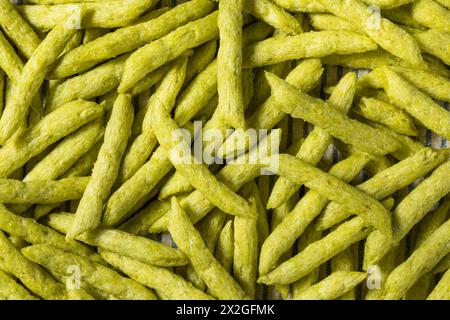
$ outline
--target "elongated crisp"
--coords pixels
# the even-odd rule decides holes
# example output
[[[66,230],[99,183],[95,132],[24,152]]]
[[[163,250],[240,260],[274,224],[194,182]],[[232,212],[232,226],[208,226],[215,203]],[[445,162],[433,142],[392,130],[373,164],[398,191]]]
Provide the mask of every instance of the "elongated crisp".
[[[358,259],[357,244],[341,252],[337,255],[331,259],[331,273],[338,272],[350,272],[358,269]],[[353,287],[337,299],[341,300],[356,300],[356,288]]]
[[[104,108],[106,115],[107,115],[105,120],[108,120],[110,117],[113,106],[115,101],[119,95],[117,91],[113,90],[103,96],[99,99],[100,105]]]
[[[432,292],[431,292],[427,298],[427,300],[450,300],[450,290],[448,290],[450,286],[450,269],[448,269],[444,274],[437,285],[435,287]]]
[[[436,230],[447,220],[449,210],[450,206],[450,198],[446,197],[448,198],[444,198],[443,203],[434,211],[426,215],[420,222],[418,229],[416,240],[414,245],[414,249],[416,249]],[[413,286],[407,293],[406,298],[416,300],[423,300],[427,297],[434,285],[434,277],[433,272],[429,272],[421,277]]]
[[[75,34],[76,30],[72,29],[68,29],[62,26],[57,26],[51,31],[33,53],[33,54],[23,68],[22,72],[17,82],[14,83],[11,96],[8,100],[0,121],[0,143],[4,143],[14,132],[26,118],[28,114],[30,105],[33,97],[38,91],[44,80],[45,74],[50,65],[55,61],[64,48],[68,40]]]
[[[319,276],[319,268],[315,268],[315,269],[292,284],[292,298],[295,300],[301,293],[309,288],[314,284],[318,282]],[[313,223],[306,228],[304,233],[300,236],[297,242],[297,252],[303,251],[308,245],[321,239],[322,237],[322,232],[316,230]],[[341,251],[338,255],[343,253]]]
[[[189,264],[184,272],[186,280],[194,285],[198,290],[203,291],[207,289],[206,284],[198,275],[195,271],[191,264]],[[210,294],[209,289],[207,293]]]
[[[429,214],[428,214],[421,220],[416,240],[415,244],[415,248],[419,247],[431,234],[447,220],[448,214],[450,207],[450,197],[446,196],[443,200],[442,203],[436,210]]]
[[[68,40],[66,45],[63,50],[61,54],[62,55],[66,54],[66,53],[75,48],[81,45],[83,40],[83,34],[82,30],[78,30],[77,28],[74,29],[77,29],[74,35]]]
[[[188,121],[195,116],[196,113],[204,107],[207,103],[217,92],[217,59],[215,59],[196,77],[191,82],[183,91],[178,99],[174,115],[174,118],[181,127]]]
[[[450,11],[435,1],[431,0],[419,0],[413,2],[411,9],[411,14],[414,20],[418,22],[422,25],[432,29],[436,29],[445,31],[450,33],[450,27],[448,22],[450,18]]]
[[[90,257],[94,256],[94,252],[86,246],[77,242],[72,241],[66,242],[61,234],[41,224],[30,218],[26,218],[18,216],[10,212],[2,205],[0,205],[0,229],[12,235],[19,237],[32,244],[38,244],[47,243],[66,251],[73,252],[77,254]]]
[[[268,37],[273,32],[273,28],[267,24],[263,22],[259,21],[252,24],[244,28],[243,37],[243,44],[246,45],[259,41],[260,41]]]
[[[212,150],[226,135],[226,130],[228,126],[220,120],[216,113],[205,123],[202,129],[203,136],[202,147],[205,152],[212,152],[205,157],[212,157],[204,159],[210,165],[214,150]],[[167,181],[161,189],[158,198],[160,199],[164,199],[177,194],[189,192],[193,190],[193,188],[187,179],[179,172],[175,172]],[[217,141],[209,141],[208,134],[212,132],[221,133],[221,137],[217,136]],[[221,168],[216,164],[212,164],[210,168],[211,172],[215,173]],[[209,103],[208,101],[208,106],[214,105],[217,106],[218,99],[216,95]],[[244,72],[244,76],[249,73]],[[201,119],[196,121],[202,121]],[[208,131],[213,130],[215,131]]]
[[[286,81],[298,89],[303,92],[309,92],[321,77],[323,69],[319,59],[313,58],[303,60],[287,75]],[[278,105],[279,102],[272,96],[256,109],[247,119],[247,128],[264,129],[272,129],[285,115],[285,114]],[[239,145],[236,146],[233,142],[241,131],[234,131],[227,139],[217,151],[217,156],[221,158],[226,158],[230,155],[243,153],[251,147],[250,143],[247,138],[244,149]]]
[[[216,208],[209,214],[203,219],[199,223],[197,228],[205,244],[211,252],[214,254],[217,245],[219,248],[218,242],[225,224],[226,220],[226,214],[220,210]],[[206,289],[206,285],[195,272],[191,264],[188,264],[186,271],[186,279],[194,284],[195,287],[201,290]],[[231,253],[231,260],[233,256]]]
[[[193,55],[189,59],[186,71],[186,74],[184,82],[183,87],[186,87],[191,81],[194,78],[208,66],[211,61],[215,59],[217,48],[217,41],[211,41],[197,48]]]
[[[0,267],[7,272],[12,274],[20,280],[30,291],[43,298],[51,300],[60,300],[67,299],[67,293],[64,286],[55,280],[45,271],[22,255],[20,251],[7,239],[3,232],[0,231],[0,247],[2,251],[2,254],[0,258]]]
[[[180,128],[171,117],[169,113],[162,104],[155,104],[152,113],[152,124],[153,130],[160,144],[166,151],[174,167],[184,175],[196,189],[202,192],[208,200],[223,211],[230,214],[248,217],[252,217],[252,211],[249,204],[241,197],[236,194],[224,184],[217,180],[211,172],[202,164],[197,164],[192,156],[188,155],[188,159],[182,159],[183,148],[188,146],[180,146],[179,142],[173,140],[174,133],[179,133]],[[175,66],[173,72],[181,72],[184,78],[186,64],[179,66]],[[214,189],[214,195],[210,192]]]
[[[332,14],[326,13],[310,13],[308,15],[310,24],[314,29],[319,31],[334,30],[345,30],[357,32],[360,31],[358,27],[347,21]]]
[[[368,180],[356,186],[360,190],[372,196],[376,199],[380,200],[407,186],[425,175],[446,160],[446,154],[438,152],[428,148],[424,148],[413,155],[378,173]],[[336,203],[330,203],[324,211],[317,224],[319,229],[323,230],[327,229],[351,216],[349,211]]]
[[[267,159],[267,165],[278,174],[288,178],[294,182],[303,183],[309,188],[317,192],[326,198],[341,204],[346,207],[350,211],[362,216],[368,224],[374,226],[387,237],[392,236],[392,232],[390,218],[388,211],[377,201],[372,197],[361,191],[325,172],[310,165],[305,162],[287,154],[279,154],[271,157]],[[263,164],[266,160],[261,161]]]
[[[107,203],[103,217],[103,225],[108,226],[112,226],[116,225],[129,217],[132,212],[132,208],[144,198],[170,170],[173,166],[167,156],[166,151],[159,147],[152,155],[150,159],[129,179],[123,183],[121,187],[112,194]]]
[[[257,238],[258,242],[257,247],[257,254],[258,252],[257,262],[259,259],[259,252],[262,245],[265,240],[269,234],[269,226],[264,205],[262,201],[260,193],[258,187],[255,182],[249,182],[242,187],[240,193],[249,198],[253,198],[255,202],[256,209],[258,213],[257,226],[256,225],[257,231]],[[258,286],[255,289],[255,295],[258,296]],[[257,270],[257,263],[256,268]]]
[[[266,75],[275,97],[280,103],[282,110],[290,114],[295,118],[301,118],[321,128],[326,131],[331,135],[345,142],[353,145],[362,151],[377,155],[381,155],[389,153],[396,150],[399,146],[398,142],[393,139],[382,132],[347,117],[331,105],[326,103],[319,99],[313,98],[294,89],[295,88],[274,75],[267,73]]]
[[[163,148],[159,147],[153,154],[149,161],[148,161],[129,179],[112,195],[106,207],[104,218],[104,224],[109,226],[117,224],[130,215],[133,205],[130,209],[130,203],[134,205],[141,201],[145,195],[149,193],[156,185],[169,171],[173,167],[167,155],[167,153]],[[179,120],[178,124],[182,123],[183,120]],[[195,104],[191,104],[191,106],[196,106]],[[150,125],[150,122],[145,122],[149,125]]]
[[[367,228],[363,219],[358,216],[342,224],[337,228],[321,239],[310,244],[303,250],[295,256],[280,265],[272,271],[258,279],[258,283],[270,285],[275,284],[290,284],[306,275],[323,263],[330,259],[334,256],[367,236],[371,228]]]
[[[88,184],[78,207],[75,220],[70,230],[66,236],[68,239],[72,239],[83,232],[94,229],[100,225],[102,217],[103,207],[111,191],[112,186],[117,176],[122,156],[124,152],[130,135],[134,112],[131,102],[131,96],[121,94],[117,98],[114,104],[111,116],[106,127],[105,135],[103,144],[99,152],[98,158],[94,166],[90,182]]]
[[[305,84],[305,86],[319,76],[318,72],[312,68],[312,64],[317,67],[317,61],[311,63],[305,60],[292,74],[288,79],[292,79],[294,82],[298,81],[299,85]],[[160,198],[166,197],[170,190],[173,194],[183,191],[187,192],[192,190],[192,187],[189,182],[180,174],[175,173],[161,191]],[[235,145],[233,142],[234,137],[242,135],[243,131],[241,130],[236,130],[218,150],[219,157],[224,157],[221,153],[223,149],[234,155],[234,150],[239,154],[247,150],[250,142],[245,138],[245,148],[240,148],[244,146],[244,145]],[[257,109],[263,113],[261,116],[261,121],[268,121],[268,127],[271,128],[278,122],[278,118],[283,115],[282,112],[278,112],[275,107],[270,107],[270,103],[267,108]],[[219,118],[215,115],[203,126],[203,131],[206,132],[210,129],[219,130],[222,132],[222,136],[226,136],[226,127]],[[244,88],[246,88],[246,79],[248,74],[248,70],[245,70],[243,74],[243,80]],[[212,147],[206,143],[203,146],[203,150]],[[175,112],[175,120],[177,117],[177,110],[180,110],[180,116],[182,110],[177,108]],[[211,150],[211,155],[212,157],[215,150]],[[258,124],[259,119],[256,119],[256,127]],[[193,113],[186,108],[183,108],[188,112]],[[246,89],[244,93],[248,92],[250,90]],[[214,149],[218,146],[214,146],[210,149]],[[312,70],[312,74],[307,72]],[[208,139],[204,138],[205,142]],[[272,104],[274,103],[272,99]]]
[[[66,80],[57,86],[55,90],[49,95],[46,105],[46,112],[48,113],[54,110],[58,107],[70,101],[77,99],[91,99],[107,93],[119,85],[123,70],[124,64],[129,55],[123,55],[82,74]],[[86,86],[86,82],[91,85]]]
[[[118,175],[118,183],[122,183],[132,176],[147,160],[157,143],[157,139],[152,130],[152,119],[151,115],[156,105],[161,104],[166,111],[167,112],[171,112],[174,107],[177,96],[184,81],[184,74],[181,72],[171,72],[169,71],[162,81],[155,92],[150,98],[146,106],[147,110],[142,123],[142,133],[138,136],[137,136],[128,149],[121,164]],[[178,58],[175,63],[180,63],[186,59],[184,58]]]
[[[413,20],[407,7],[390,10],[384,10],[382,15],[393,22],[400,24],[402,28],[412,35],[417,42],[421,50],[434,55],[435,52],[443,53],[442,43],[440,44],[436,43],[436,39],[435,36],[442,37],[445,33],[438,30],[430,30],[424,31],[417,22]],[[317,30],[323,31],[330,30],[346,30],[358,32],[360,29],[355,25],[346,20],[328,13],[311,13],[308,15],[311,25]]]
[[[110,29],[104,28],[91,28],[85,30],[84,35],[82,35],[82,41],[78,46],[71,48],[72,49],[66,52],[66,53],[81,45],[85,44],[94,40],[105,35],[106,34],[110,32]]]
[[[422,182],[412,191],[406,196],[393,212],[393,216],[395,228],[395,234],[394,238],[398,241],[407,234],[414,224],[421,220],[424,216],[439,200],[450,192],[450,161],[446,161],[434,170],[430,177],[429,177]]]
[[[446,44],[450,41],[450,35],[446,32],[442,30],[433,29],[429,29],[425,31],[420,29],[412,28],[405,28],[415,39],[418,43],[422,51],[430,54],[442,60],[446,65],[450,64],[450,53],[448,52]]]
[[[43,118],[38,124],[33,127],[17,133],[6,143],[0,151],[0,177],[7,177],[14,171],[22,166],[29,160],[41,152],[47,147],[62,138],[73,132],[85,124],[103,115],[103,108],[95,103],[81,100],[76,100],[65,105]]]
[[[319,2],[321,1],[301,0],[274,0],[273,2],[279,6],[286,9],[287,10],[293,12],[326,12],[326,7]]]
[[[277,6],[270,1],[266,0],[244,0],[243,3],[244,3],[243,10],[248,13],[249,13],[284,33],[293,35],[301,33],[302,31],[301,25],[299,23],[293,16],[286,12],[281,8]]]
[[[125,153],[119,171],[117,179],[115,184],[119,186],[131,177],[143,166],[150,156],[154,149],[157,145],[157,140],[152,130],[146,130],[136,137],[132,143],[130,144]]]
[[[142,127],[144,119],[148,111],[148,106],[149,100],[151,96],[151,93],[147,91],[148,92],[143,92],[139,94],[138,93],[137,102],[137,109],[135,112],[135,118],[132,126],[130,140],[131,140],[135,139],[138,135],[142,133]]]
[[[144,44],[162,37],[173,30],[191,21],[202,17],[210,12],[213,9],[212,2],[204,0],[194,0],[176,7],[156,18],[142,23],[118,29],[114,31],[72,50],[58,61],[54,69],[51,73],[51,77],[58,78],[66,77],[80,72],[86,70],[95,65],[111,58],[133,50]]]
[[[250,163],[248,161],[241,164],[228,164],[216,174],[216,178],[228,186],[231,190],[236,191],[246,183],[259,176],[260,172],[259,165]],[[199,190],[195,190],[180,202],[182,207],[186,211],[193,223],[197,222],[205,216],[210,211],[215,207],[206,198]],[[258,145],[258,148],[253,148],[245,157],[249,159],[257,159],[262,157],[258,150],[268,150],[268,144],[272,139],[276,139],[280,132],[276,130],[272,130],[270,134]],[[166,214],[153,224],[150,229],[150,232],[161,232],[167,229],[169,215]],[[147,226],[147,214],[139,217],[140,222]]]
[[[98,247],[102,249],[135,259],[144,263],[160,266],[174,266],[185,265],[187,261],[186,257],[180,252],[164,244],[142,237],[134,236],[123,231],[107,228],[100,227],[95,230],[86,232],[77,236],[76,239],[89,245]],[[57,213],[57,214],[50,214],[46,222],[49,226],[58,231],[65,234],[69,231],[74,219],[74,214]]]
[[[372,94],[368,93],[365,93],[364,90],[373,89],[383,89],[383,78],[384,76],[381,68],[376,68],[369,73],[364,75],[359,79],[358,80],[358,84],[359,88],[358,89],[358,93],[360,96],[364,96],[364,94],[369,95],[375,95],[375,97],[380,97],[380,100],[385,101],[389,101],[389,100],[386,94],[382,97],[380,93],[379,95],[379,91]]]
[[[450,267],[450,254],[447,254],[436,266],[432,271],[433,274],[437,274],[442,273],[449,269]]]
[[[79,177],[86,176],[90,175],[95,162],[97,158],[98,153],[102,143],[99,142],[87,152],[67,171],[60,178]],[[56,204],[44,205],[36,205],[34,212],[34,218],[37,220],[42,217],[46,215],[51,211],[61,205],[61,203],[54,203]]]
[[[148,235],[149,231],[149,227],[156,221],[169,212],[171,207],[170,200],[166,200],[162,201],[154,201],[150,203],[140,210],[130,219],[118,227],[122,230],[135,235],[139,235],[143,236]],[[184,198],[183,196],[180,196],[180,200]]]
[[[357,105],[353,109],[354,112],[370,120],[384,125],[399,133],[411,136],[417,136],[418,132],[412,120],[400,110],[386,102],[373,98],[367,98],[363,97]]]
[[[10,44],[1,31],[0,32],[0,68],[4,70],[8,77],[15,81],[18,81],[24,65],[22,61],[15,52],[13,47]]]
[[[24,182],[36,180],[52,180],[59,177],[68,178],[60,176],[73,166],[77,160],[90,149],[103,137],[104,129],[102,122],[97,120],[81,128],[67,137],[58,144],[51,152],[35,165],[31,171],[29,171],[23,179]],[[10,207],[13,212],[18,213],[24,212],[31,206],[27,205],[20,205],[18,206]]]
[[[149,264],[145,264],[136,260],[114,253],[101,250],[101,255],[106,261],[126,274],[135,280],[155,290],[158,295],[164,299],[175,300],[209,300],[213,298],[194,287],[193,285],[171,271],[167,270],[166,268],[156,267]]]
[[[54,278],[60,282],[65,283],[67,288],[68,294],[71,300],[83,300],[84,295],[85,296],[89,294],[90,298],[84,298],[84,300],[119,300],[118,298],[110,294],[97,289],[90,286],[82,282],[78,281],[77,276],[77,266],[71,266],[70,268],[71,275],[67,275],[49,270],[49,271]]]
[[[178,28],[165,36],[142,47],[133,53],[126,62],[122,79],[118,89],[121,92],[126,92],[147,74],[167,62],[179,56],[187,50],[217,38],[218,37],[217,16],[217,11],[205,17],[197,20]]]
[[[322,58],[323,64],[339,65],[358,69],[362,68],[373,69],[385,66],[400,66],[410,68],[421,69],[433,72],[440,75],[447,76],[449,75],[449,71],[444,67],[433,64],[427,61],[425,61],[418,66],[412,65],[399,58],[394,56],[382,49],[378,49],[362,53],[346,54],[335,54],[326,56]]]
[[[214,209],[214,210],[198,223],[198,229],[200,234],[201,234],[205,244],[210,250],[213,253],[215,249],[221,232],[225,224],[226,220],[226,214],[218,209]]]
[[[371,265],[376,264],[389,250],[407,235],[414,225],[418,223],[432,208],[439,200],[450,192],[450,161],[447,161],[433,171],[433,173],[406,196],[398,206],[393,210],[393,220],[394,232],[393,239],[388,239],[375,230],[368,238],[365,247],[364,265],[366,268]]]
[[[243,68],[252,68],[260,66],[269,65],[289,60],[312,57],[321,57],[333,54],[347,54],[374,50],[378,47],[371,39],[359,33],[348,31],[323,31],[319,32],[314,32],[304,33],[296,36],[274,37],[256,43],[244,48]],[[311,47],[311,43],[317,44]]]
[[[5,300],[37,300],[37,298],[29,293],[28,291],[7,274],[0,270],[0,299]]]
[[[399,134],[392,130],[382,125],[378,124],[372,122],[370,125],[384,132],[401,143],[401,147],[391,154],[398,160],[403,160],[426,148],[425,146],[416,140],[411,139],[411,138],[404,135]],[[444,149],[435,151],[445,154],[449,151]]]
[[[288,61],[272,65],[262,67],[257,70],[255,74],[254,85],[255,89],[255,93],[252,98],[250,104],[250,110],[247,114],[251,115],[252,111],[253,111],[263,103],[270,97],[270,87],[267,82],[265,78],[265,71],[271,72],[281,77],[284,77],[287,70],[293,64]],[[277,34],[277,36],[282,36],[282,34]]]
[[[400,7],[408,4],[414,1],[412,0],[363,0],[361,1],[365,3],[368,5],[375,5],[383,9],[390,9]]]
[[[16,6],[17,10],[31,26],[39,30],[44,31],[52,29],[57,25],[71,22],[71,19],[75,14],[75,18],[80,11],[85,13],[84,18],[77,22],[81,28],[115,28],[128,25],[148,9],[154,6],[157,1],[153,0],[124,0],[119,3],[116,1],[106,1],[86,3],[57,4],[53,5],[24,5]]]
[[[326,12],[328,7],[319,0],[274,0],[273,2],[289,11],[296,12]],[[361,0],[368,5],[375,5],[383,9],[395,8],[412,2],[412,0]]]
[[[171,61],[151,72],[146,75],[143,79],[139,81],[130,89],[129,93],[133,95],[133,96],[141,94],[160,82],[171,68],[175,62]],[[192,54],[192,50],[188,50],[178,57],[181,58],[185,56],[189,56]]]
[[[15,245],[19,249],[24,247],[28,245],[25,240],[22,239],[13,235],[9,235],[11,236],[8,236],[8,240]]]
[[[387,68],[382,68],[385,76],[385,89],[389,98],[395,105],[404,110],[415,118],[428,128],[447,139],[450,139],[450,113],[436,103],[429,97],[420,91],[393,71]]]
[[[417,22],[417,21],[412,18],[411,11],[411,6],[405,5],[407,6],[403,6],[396,8],[385,10],[383,10],[382,15],[386,18],[400,26],[404,26],[411,27],[423,30],[426,29]]]
[[[385,299],[401,299],[410,287],[411,288],[420,277],[431,270],[446,254],[450,252],[450,248],[448,244],[450,240],[450,220],[442,225],[425,240],[421,246],[415,250],[407,260],[394,269],[387,279],[386,284],[386,290]]]
[[[419,46],[412,36],[405,31],[388,20],[370,11],[367,6],[362,3],[358,0],[341,0],[337,1],[331,0],[319,0],[319,2],[325,6],[327,10],[331,12],[335,15],[344,19],[356,25],[368,35],[383,48],[392,54],[414,65],[418,65],[423,61],[421,55]]]
[[[174,117],[177,122],[180,126],[184,125],[200,111],[214,96],[217,92],[217,60],[215,59],[196,77],[191,82],[183,91],[177,101]],[[264,24],[257,23],[245,28],[243,32],[243,43],[249,43],[263,39],[270,33],[271,29]]]
[[[38,91],[36,95],[32,98],[28,116],[28,127],[30,127],[36,125],[41,119],[43,115],[42,109],[43,109],[42,97],[41,92]],[[8,91],[8,93],[7,91],[8,97],[5,99],[9,99],[10,95],[13,90],[12,82],[8,83],[12,85],[7,87]],[[26,117],[22,118],[22,122],[24,123],[19,126],[23,127],[26,122]],[[34,163],[30,162],[28,166],[32,167]]]
[[[49,272],[52,277],[61,283],[63,283],[67,292],[66,297],[67,300],[96,300],[94,299],[98,297],[98,295],[95,296],[91,295],[92,290],[87,290],[82,286],[78,287],[77,285],[74,285],[74,281],[73,277],[74,275],[73,274],[71,279],[71,277],[63,277],[55,274],[48,270],[45,271]]]
[[[227,272],[231,274],[233,266],[234,256],[234,239],[233,220],[229,220],[224,226],[220,233],[214,253],[214,255],[217,260]]]
[[[378,264],[368,271],[369,276],[366,284],[372,283],[365,297],[365,300],[382,300],[384,296],[385,283],[387,278],[392,271],[394,269],[398,266],[399,262],[404,261],[404,242],[400,246],[396,247],[389,252]]]
[[[36,203],[45,204],[71,200],[75,200],[80,199],[90,178],[88,177],[82,177],[78,178],[70,178],[53,181],[49,180],[23,182],[11,179],[0,179],[0,203],[23,204],[32,204]]]
[[[68,170],[61,176],[63,178],[81,176],[88,176],[91,172],[103,141],[99,141],[87,152]]]
[[[291,211],[299,200],[299,196],[295,193],[288,201],[281,206],[273,210],[270,221],[270,227],[271,231],[275,230],[278,226],[287,216]],[[275,294],[279,294],[283,299],[287,299],[289,295],[290,289],[289,285],[277,285],[269,289]],[[292,257],[294,253],[293,247],[292,246],[283,253],[279,259],[280,262],[285,261]],[[284,122],[287,123],[287,121]]]
[[[0,0],[0,24],[2,28],[8,36],[14,43],[21,52],[26,58],[30,58],[35,50],[39,45],[41,41],[37,35],[34,31],[24,20],[19,14],[9,0]]]
[[[33,167],[33,169],[24,177],[23,181],[42,180],[52,180],[57,178],[64,174],[87,152],[91,149],[103,138],[104,128],[102,121],[98,120],[84,126],[61,141],[49,154]]]
[[[369,175],[373,176],[379,172],[380,172],[388,168],[393,165],[392,164],[391,162],[387,157],[383,156],[374,156],[369,162],[366,168]]]
[[[121,276],[113,270],[80,256],[60,250],[54,247],[45,244],[30,246],[22,249],[22,253],[29,259],[39,264],[52,271],[65,275],[70,275],[69,266],[77,266],[80,273],[81,281],[86,283],[98,289],[114,295],[121,299],[134,300],[155,300],[157,299],[153,292],[135,281]]]
[[[310,164],[315,165],[318,163],[325,153],[329,145],[332,141],[332,137],[325,131],[319,127],[315,127],[302,144],[296,155],[296,157]],[[328,102],[344,113],[346,113],[351,107],[356,90],[356,73],[349,73],[341,79],[330,97]],[[287,201],[301,186],[293,183],[286,178],[280,177],[276,182],[273,188],[267,204],[267,208],[275,208],[281,205]]]
[[[258,266],[258,222],[256,219],[252,219],[240,217],[236,217],[234,220],[234,241],[233,274],[237,281],[245,291],[250,298],[254,298],[256,290],[256,277]],[[252,198],[252,204],[255,211],[257,210],[256,201]],[[258,220],[261,219],[259,215]]]
[[[288,62],[284,62],[274,65],[266,66],[257,70],[254,75],[253,84],[253,92],[250,97],[248,105],[246,108],[246,115],[251,115],[255,109],[259,106],[270,97],[270,89],[265,78],[264,71],[269,71],[274,73],[280,76],[284,77],[292,70],[294,63]],[[253,69],[245,69],[244,72],[248,73]],[[276,35],[282,34],[282,33],[275,31]],[[245,88],[244,93],[245,95]]]
[[[337,271],[332,273],[325,279],[312,286],[295,297],[298,300],[333,300],[338,298],[356,286],[363,281],[367,276],[367,274],[362,272],[346,271]]]
[[[297,238],[304,232],[306,228],[328,203],[328,200],[320,195],[317,191],[311,190],[296,204],[294,209],[290,212],[272,232],[264,242],[261,250],[259,266],[259,271],[262,276],[267,273],[277,265],[278,260],[282,254],[292,246]],[[362,169],[366,165],[370,158],[367,154],[357,153],[333,166],[329,173],[345,182],[351,181]]]
[[[179,249],[188,256],[196,272],[207,285],[212,295],[220,299],[244,299],[246,295],[244,291],[226,271],[213,256],[202,240],[200,235],[194,227],[186,214],[180,206],[176,198],[172,198],[172,206],[171,217],[169,227],[169,231]]]
[[[221,119],[230,126],[236,128],[244,129],[245,125],[243,96],[241,79],[242,61],[242,26],[243,22],[242,13],[244,0],[225,0],[219,2],[219,11],[217,21],[220,37],[220,43],[217,60],[218,68],[217,72],[218,76],[217,83],[217,88],[219,97],[217,111]]]

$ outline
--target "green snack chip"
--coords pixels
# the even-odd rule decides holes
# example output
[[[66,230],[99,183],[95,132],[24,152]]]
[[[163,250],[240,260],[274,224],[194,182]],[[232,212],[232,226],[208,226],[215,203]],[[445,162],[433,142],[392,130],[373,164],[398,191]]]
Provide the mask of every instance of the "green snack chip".
[[[71,276],[71,270],[75,269],[79,272],[80,280],[93,287],[111,294],[121,299],[134,300],[156,300],[157,298],[152,291],[132,279],[126,278],[109,268],[77,255],[63,251],[51,246],[43,244],[30,246],[22,249],[22,253],[29,259],[45,267],[53,272],[62,274],[67,276]]]
[[[169,231],[180,250],[188,256],[196,272],[207,285],[212,295],[220,299],[242,299],[246,297],[244,290],[237,284],[233,278],[220,264],[205,245],[199,233],[194,227],[186,214],[180,206],[176,198],[172,198],[172,208],[171,217],[169,225]]]

